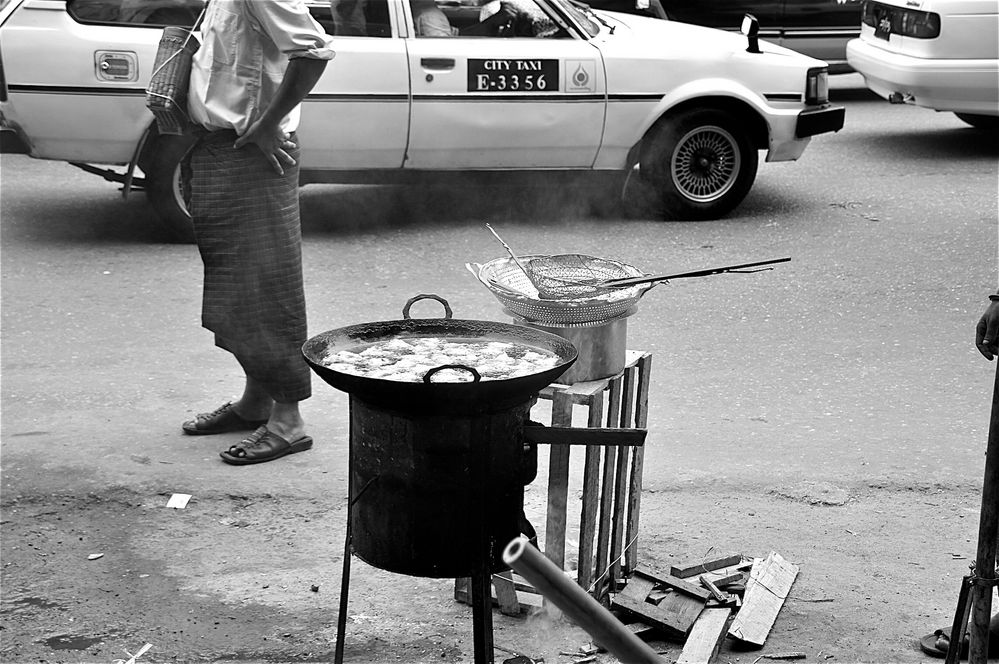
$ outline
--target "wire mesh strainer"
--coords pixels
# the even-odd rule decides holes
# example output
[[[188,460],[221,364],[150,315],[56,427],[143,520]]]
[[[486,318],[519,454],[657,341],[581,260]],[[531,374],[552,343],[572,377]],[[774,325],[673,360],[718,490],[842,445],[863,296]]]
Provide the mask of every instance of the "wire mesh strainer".
[[[552,265],[586,264],[587,274],[598,274],[600,280],[645,276],[637,267],[616,261],[578,254],[557,255],[525,255],[518,258],[500,258],[481,264],[470,263],[465,265],[493,294],[509,310],[528,320],[552,324],[581,323],[609,320],[631,309],[651,285],[643,284],[611,289],[594,295],[566,296],[555,299],[542,297],[535,282],[534,263],[538,260],[541,274]],[[554,274],[557,284],[564,284],[564,277]]]

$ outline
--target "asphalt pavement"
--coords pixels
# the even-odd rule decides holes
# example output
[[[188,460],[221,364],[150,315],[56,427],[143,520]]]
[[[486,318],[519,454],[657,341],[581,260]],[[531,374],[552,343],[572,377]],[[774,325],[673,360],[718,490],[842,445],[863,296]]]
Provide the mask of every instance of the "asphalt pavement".
[[[847,105],[847,126],[838,135],[816,137],[799,163],[765,164],[743,206],[724,220],[694,223],[623,220],[597,192],[580,189],[455,191],[309,185],[302,190],[306,284],[312,333],[355,323],[399,318],[405,299],[426,291],[447,296],[458,318],[504,320],[499,304],[464,268],[504,254],[482,223],[488,220],[522,253],[581,252],[625,260],[653,273],[791,256],[792,261],[765,273],[677,281],[652,288],[629,323],[629,347],[654,353],[640,559],[652,567],[725,549],[760,557],[775,549],[803,570],[764,650],[747,652],[726,644],[722,660],[749,664],[765,653],[803,651],[811,662],[925,662],[914,639],[951,618],[959,581],[974,554],[982,466],[994,369],[972,346],[974,324],[997,285],[997,145],[951,116],[877,101],[848,76],[834,81],[833,99]],[[317,379],[304,411],[316,448],[260,467],[232,468],[216,455],[239,437],[187,437],[180,422],[239,394],[239,369],[199,325],[201,264],[194,247],[167,243],[140,195],[122,201],[111,185],[67,166],[6,155],[0,161],[0,275],[2,279],[2,459],[2,621],[0,662],[111,662],[150,644],[138,662],[331,662],[341,575],[346,488],[347,397]],[[351,589],[346,662],[470,662],[469,607],[453,602],[450,581],[397,576],[356,563]],[[496,617],[496,642],[510,649],[561,663],[587,636],[564,621]],[[544,502],[543,484],[529,487],[529,502]],[[168,505],[175,493],[192,496],[182,510]],[[662,642],[664,657],[675,660],[679,646]]]

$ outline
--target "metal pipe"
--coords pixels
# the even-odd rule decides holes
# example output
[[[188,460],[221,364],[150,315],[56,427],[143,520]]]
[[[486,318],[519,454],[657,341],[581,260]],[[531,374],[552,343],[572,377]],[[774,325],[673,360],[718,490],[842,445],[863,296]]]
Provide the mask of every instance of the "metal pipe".
[[[625,664],[663,664],[664,660],[648,645],[637,637],[592,597],[563,573],[561,569],[528,542],[526,538],[521,537],[511,541],[504,550],[503,561],[521,575],[575,623],[589,634],[595,641]]]

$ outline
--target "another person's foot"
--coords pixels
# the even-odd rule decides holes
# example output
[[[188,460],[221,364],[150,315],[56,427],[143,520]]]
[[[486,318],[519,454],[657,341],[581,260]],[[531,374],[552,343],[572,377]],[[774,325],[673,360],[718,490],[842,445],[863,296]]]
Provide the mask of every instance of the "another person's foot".
[[[920,639],[920,646],[923,652],[935,657],[944,658],[949,653],[951,628],[940,628]],[[989,659],[999,657],[999,635],[990,630],[988,654]],[[970,638],[966,635],[962,643],[959,658],[968,658],[970,643]]]
[[[194,419],[183,423],[182,428],[185,434],[192,435],[210,435],[241,431],[253,431],[267,422],[267,417],[258,418],[244,417],[237,411],[238,406],[232,402],[227,402],[214,411],[198,414]]]

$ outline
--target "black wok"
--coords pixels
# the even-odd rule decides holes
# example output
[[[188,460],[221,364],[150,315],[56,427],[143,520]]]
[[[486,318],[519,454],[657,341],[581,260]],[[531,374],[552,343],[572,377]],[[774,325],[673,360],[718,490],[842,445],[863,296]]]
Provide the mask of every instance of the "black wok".
[[[303,357],[315,373],[331,386],[363,400],[401,411],[472,413],[495,411],[526,401],[566,371],[577,358],[577,349],[563,337],[524,326],[488,321],[453,319],[450,307],[444,299],[436,295],[421,294],[410,299],[403,309],[403,319],[358,324],[323,332],[309,339],[302,347]],[[473,375],[472,382],[430,382],[431,375],[443,367],[436,368],[428,372],[422,383],[396,381],[369,377],[337,371],[323,364],[323,359],[330,353],[397,338],[415,338],[419,337],[517,343],[556,354],[559,360],[556,366],[538,373],[504,379],[481,380],[474,368],[460,367]],[[438,300],[445,307],[445,318],[415,319],[408,315],[413,302],[428,298]]]

